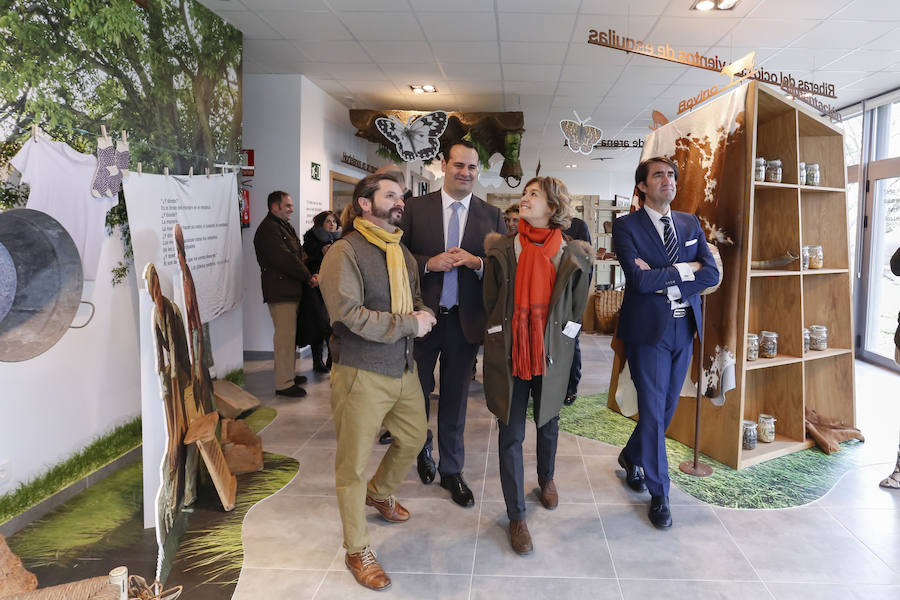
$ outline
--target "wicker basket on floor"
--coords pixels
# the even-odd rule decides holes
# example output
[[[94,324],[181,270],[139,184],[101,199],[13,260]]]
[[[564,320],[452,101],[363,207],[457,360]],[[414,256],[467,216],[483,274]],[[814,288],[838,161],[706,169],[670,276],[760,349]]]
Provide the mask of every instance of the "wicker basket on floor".
[[[595,329],[598,333],[607,334],[612,334],[615,330],[617,322],[619,311],[621,307],[624,295],[624,291],[618,290],[600,290],[595,293]]]

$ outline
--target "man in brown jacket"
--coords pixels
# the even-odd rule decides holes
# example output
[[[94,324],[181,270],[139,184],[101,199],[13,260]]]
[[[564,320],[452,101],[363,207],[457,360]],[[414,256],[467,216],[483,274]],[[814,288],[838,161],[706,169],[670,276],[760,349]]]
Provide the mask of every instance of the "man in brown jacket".
[[[282,191],[274,191],[268,197],[269,212],[258,227],[254,237],[254,245],[261,273],[263,299],[268,305],[274,328],[274,370],[276,394],[291,397],[303,397],[307,393],[299,384],[306,382],[306,376],[294,376],[295,363],[297,314],[304,283],[314,287],[318,285],[318,275],[312,275],[302,260],[301,242],[289,220],[293,210],[293,201],[290,195]]]
[[[405,522],[411,515],[393,496],[424,443],[427,429],[423,397],[413,355],[413,338],[425,336],[437,321],[421,299],[417,263],[400,241],[402,233],[397,227],[404,210],[403,189],[394,173],[371,174],[356,184],[352,204],[344,211],[343,237],[332,245],[321,266],[323,296],[334,328],[330,347],[334,357],[331,375],[331,404],[337,439],[335,476],[338,504],[343,527],[346,565],[362,586],[383,591],[392,584],[371,550],[364,506],[372,506],[389,522]],[[373,477],[367,483],[364,474],[372,446],[382,423],[391,431],[393,440]]]

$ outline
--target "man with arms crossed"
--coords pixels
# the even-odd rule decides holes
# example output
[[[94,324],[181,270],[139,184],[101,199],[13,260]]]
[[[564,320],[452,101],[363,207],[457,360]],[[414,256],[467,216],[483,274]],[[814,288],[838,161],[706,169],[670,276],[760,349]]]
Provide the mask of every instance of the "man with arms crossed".
[[[335,464],[336,488],[346,551],[345,564],[361,585],[378,591],[392,585],[370,546],[364,506],[373,506],[389,523],[409,520],[409,512],[392,497],[424,443],[427,426],[422,393],[413,358],[413,339],[429,333],[436,319],[421,301],[416,261],[400,241],[402,232],[396,228],[404,212],[403,189],[396,175],[386,173],[367,176],[357,184],[351,205],[344,211],[343,237],[332,245],[321,266],[321,290],[334,328],[330,347],[334,357],[331,375],[331,405],[337,437]],[[376,436],[383,422],[391,430],[394,439],[368,484],[363,475]]]
[[[453,501],[465,507],[474,505],[474,496],[462,477],[465,454],[463,441],[468,391],[478,347],[482,341],[486,320],[482,297],[484,238],[490,232],[506,233],[501,211],[473,195],[472,190],[478,175],[478,155],[470,141],[460,141],[450,147],[441,162],[444,178],[442,190],[410,200],[402,222],[403,242],[416,258],[421,279],[423,300],[438,318],[433,331],[415,346],[415,356],[427,413],[429,409],[429,397],[434,388],[434,367],[440,354],[440,396],[438,408],[438,442],[440,461],[441,486],[450,491]],[[430,483],[435,477],[435,464],[432,458],[431,431],[418,459],[418,472],[423,483]]]
[[[636,187],[643,204],[642,208],[613,222],[613,243],[626,279],[625,293],[620,314],[617,336],[624,341],[627,359],[638,396],[639,422],[618,459],[625,472],[627,485],[636,491],[648,489],[651,495],[649,519],[658,528],[669,528],[672,523],[668,500],[669,481],[665,442],[665,432],[673,416],[692,355],[694,333],[702,331],[699,293],[718,282],[718,271],[699,222],[695,215],[669,210],[675,196],[678,173],[676,163],[661,155],[642,161],[635,172]]]

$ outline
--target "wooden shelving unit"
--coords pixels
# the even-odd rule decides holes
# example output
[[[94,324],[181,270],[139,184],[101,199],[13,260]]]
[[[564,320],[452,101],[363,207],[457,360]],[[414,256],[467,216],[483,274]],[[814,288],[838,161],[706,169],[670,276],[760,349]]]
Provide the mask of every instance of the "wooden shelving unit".
[[[790,251],[799,256],[803,245],[822,245],[824,256],[824,269],[801,271],[800,260],[777,271],[748,270],[740,329],[745,334],[767,330],[779,332],[779,357],[746,362],[742,346],[737,353],[738,388],[729,394],[729,402],[740,401],[739,417],[756,421],[760,412],[776,416],[776,442],[759,444],[751,451],[741,449],[741,422],[731,423],[721,434],[719,459],[739,469],[812,446],[805,434],[805,408],[854,424],[855,419],[853,335],[842,133],[827,121],[758,84],[749,91],[755,94],[753,157],[781,158],[783,162],[783,184],[750,182],[746,260],[766,260]],[[828,351],[802,351],[802,328],[815,324],[828,326]],[[822,175],[821,186],[798,185],[799,162],[819,162]]]
[[[745,236],[741,272],[728,275],[745,278],[736,318],[743,336],[736,351],[736,389],[728,391],[725,406],[715,407],[705,401],[701,437],[701,451],[735,468],[743,468],[813,446],[805,433],[805,408],[811,408],[823,415],[855,425],[853,333],[842,132],[822,118],[761,85],[750,84],[752,115],[747,111],[747,123],[753,123],[753,144],[746,172],[752,177],[754,156],[783,160],[783,183],[747,182]],[[777,270],[750,269],[750,261],[772,259],[789,251],[798,256],[803,245],[822,245],[824,256],[824,269],[802,271],[799,260]],[[776,416],[776,441],[760,444],[752,451],[742,450],[742,419],[756,421],[760,412]],[[778,357],[745,361],[745,335],[765,330],[779,333]],[[694,400],[683,397],[668,435],[693,446]],[[802,328],[815,324],[828,326],[828,350],[803,352]],[[798,185],[799,161],[820,163],[821,186]]]

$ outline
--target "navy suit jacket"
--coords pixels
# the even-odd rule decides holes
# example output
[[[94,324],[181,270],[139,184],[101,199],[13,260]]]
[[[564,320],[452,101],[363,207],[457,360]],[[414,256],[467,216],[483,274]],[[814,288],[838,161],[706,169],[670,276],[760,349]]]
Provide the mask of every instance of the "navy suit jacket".
[[[659,342],[672,315],[670,304],[665,291],[668,286],[677,285],[684,300],[692,307],[697,331],[702,332],[699,292],[718,283],[719,273],[696,215],[671,210],[678,246],[678,262],[699,262],[703,267],[694,273],[694,281],[683,282],[677,268],[670,264],[663,243],[650,217],[643,208],[613,221],[612,233],[615,250],[626,279],[625,293],[619,319],[617,336],[627,343],[654,345]],[[641,270],[635,263],[635,258],[641,258],[650,266],[651,270]]]
[[[445,251],[442,197],[440,190],[426,195],[410,199],[406,204],[400,227],[403,231],[402,241],[418,262],[422,297],[425,304],[437,315],[443,283],[444,272],[425,272],[425,265],[430,258]],[[466,340],[472,344],[480,344],[485,330],[486,318],[482,296],[482,281],[473,270],[463,267],[458,269],[458,294],[461,327]],[[484,240],[487,234],[494,232],[505,233],[506,229],[500,209],[488,204],[473,194],[470,201],[466,223],[459,246],[473,255],[484,258]]]

